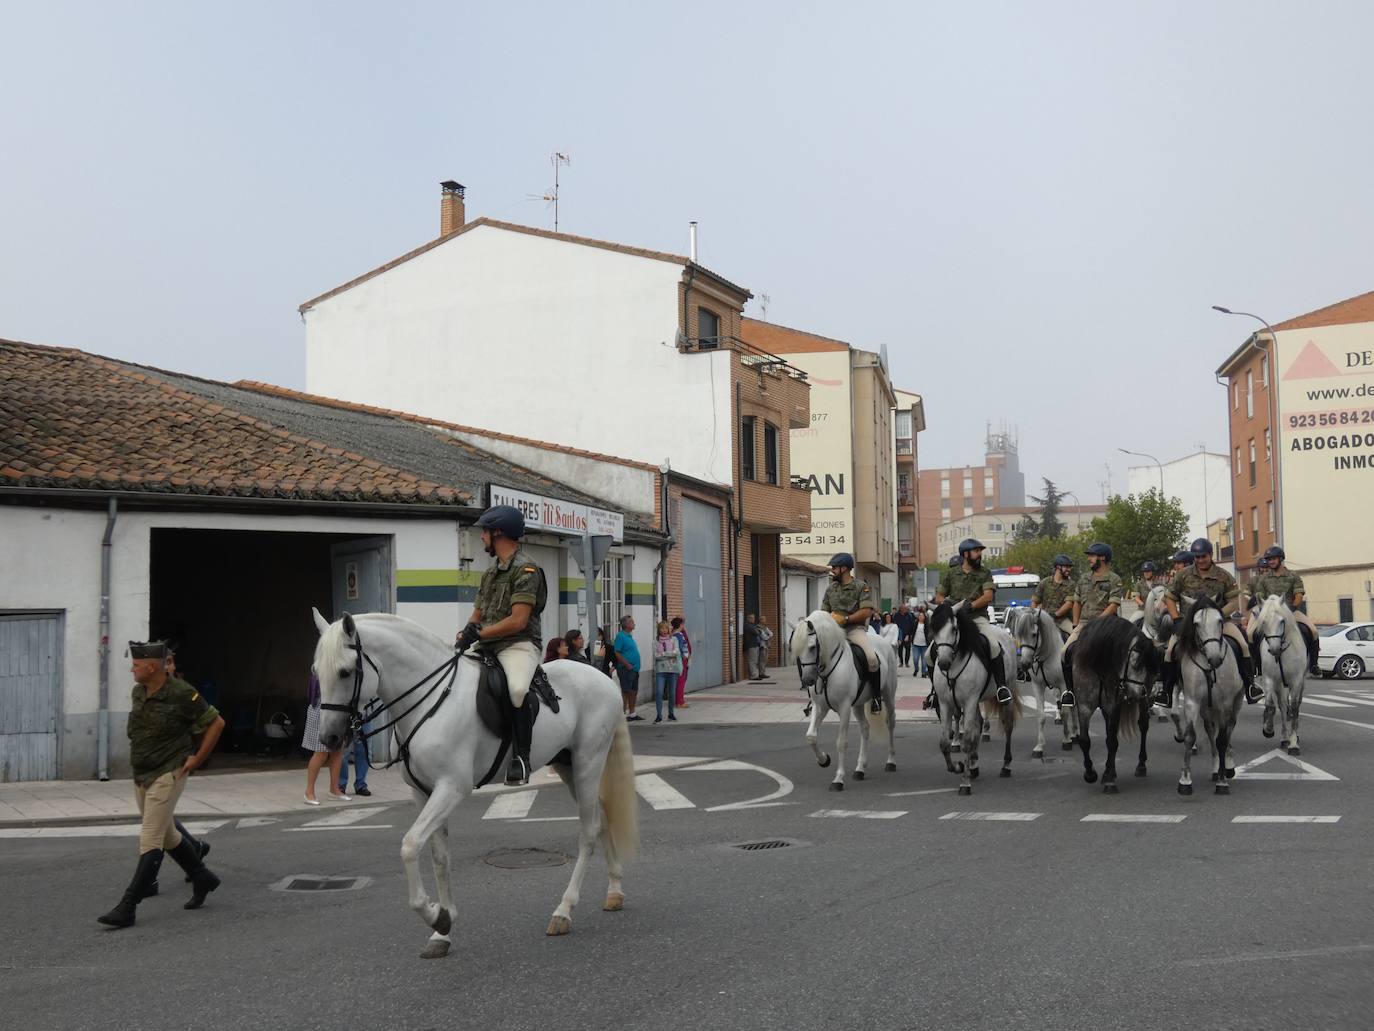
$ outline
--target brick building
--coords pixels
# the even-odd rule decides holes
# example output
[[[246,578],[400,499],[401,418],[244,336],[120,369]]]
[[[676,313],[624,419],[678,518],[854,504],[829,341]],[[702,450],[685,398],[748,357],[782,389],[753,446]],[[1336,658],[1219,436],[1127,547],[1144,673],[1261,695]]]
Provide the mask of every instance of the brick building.
[[[914,574],[921,564],[918,555],[920,515],[917,505],[917,475],[919,468],[919,435],[926,427],[922,395],[898,389],[895,393],[897,404],[894,420],[894,440],[897,528],[897,546],[899,570],[899,600],[915,595]]]
[[[1024,474],[1020,471],[1017,444],[1007,431],[994,432],[990,429],[986,441],[985,460],[982,466],[923,469],[917,471],[917,507],[920,514],[916,565],[938,564],[950,557],[940,552],[937,540],[937,526],[981,512],[1020,508],[1025,505]]]

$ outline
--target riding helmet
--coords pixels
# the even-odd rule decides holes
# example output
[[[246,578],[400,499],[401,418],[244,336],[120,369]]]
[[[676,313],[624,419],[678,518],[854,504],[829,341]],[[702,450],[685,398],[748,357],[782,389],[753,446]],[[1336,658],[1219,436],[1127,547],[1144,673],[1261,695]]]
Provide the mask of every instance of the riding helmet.
[[[962,564],[962,559],[960,555],[953,555],[948,559],[948,564],[951,568],[959,566]]]
[[[1153,573],[1157,572],[1157,566],[1151,561],[1146,561],[1141,564],[1140,571],[1143,573],[1148,572]]]
[[[1085,550],[1085,554],[1099,556],[1111,562],[1113,558],[1113,551],[1110,545],[1100,542],[1096,542],[1089,545]]]
[[[831,567],[841,567],[853,570],[855,562],[851,553],[837,553],[831,558],[827,564]]]
[[[509,539],[516,540],[523,538],[525,531],[525,521],[522,513],[516,507],[507,505],[497,505],[486,510],[478,519],[475,524],[478,529],[499,532]]]
[[[1198,538],[1193,541],[1189,550],[1194,557],[1205,555],[1210,557],[1213,553],[1213,546],[1211,541],[1206,538]]]
[[[1193,560],[1191,552],[1181,550],[1174,553],[1171,560],[1175,564],[1191,565]]]
[[[1265,561],[1276,558],[1283,562],[1286,558],[1285,552],[1282,547],[1278,545],[1271,545],[1264,553],[1262,557]]]
[[[967,552],[977,549],[984,549],[985,545],[980,541],[974,538],[966,538],[959,543],[958,550],[961,557]]]
[[[1074,564],[1073,560],[1066,555],[1061,553],[1054,556],[1051,564],[1056,567],[1065,566],[1072,568]]]

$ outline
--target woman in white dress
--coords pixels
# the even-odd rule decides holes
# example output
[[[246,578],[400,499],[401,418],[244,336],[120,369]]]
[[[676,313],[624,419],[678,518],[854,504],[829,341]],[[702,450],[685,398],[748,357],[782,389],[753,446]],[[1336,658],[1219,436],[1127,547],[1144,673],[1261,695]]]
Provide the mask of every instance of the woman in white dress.
[[[352,797],[337,789],[343,758],[343,749],[332,752],[323,749],[319,737],[320,708],[321,698],[319,681],[312,671],[309,682],[306,717],[301,745],[302,749],[312,753],[308,763],[304,801],[306,805],[316,806],[320,804],[315,795],[315,783],[321,769],[327,761],[330,771],[329,786],[331,799],[338,801],[351,801]]]

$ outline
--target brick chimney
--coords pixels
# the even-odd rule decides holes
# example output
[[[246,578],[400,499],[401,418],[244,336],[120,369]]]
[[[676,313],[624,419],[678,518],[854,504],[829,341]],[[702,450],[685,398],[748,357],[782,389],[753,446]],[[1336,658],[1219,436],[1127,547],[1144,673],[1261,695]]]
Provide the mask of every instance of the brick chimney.
[[[462,228],[465,223],[465,187],[455,181],[449,180],[441,182],[441,236],[447,236]]]

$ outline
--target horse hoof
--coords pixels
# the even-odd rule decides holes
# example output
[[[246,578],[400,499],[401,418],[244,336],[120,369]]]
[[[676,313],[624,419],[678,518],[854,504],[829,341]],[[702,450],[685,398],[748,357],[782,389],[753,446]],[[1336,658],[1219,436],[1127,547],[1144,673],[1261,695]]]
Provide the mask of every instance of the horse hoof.
[[[1119,790],[1117,784],[1114,782],[1108,782],[1103,784],[1103,794],[1118,794]]]
[[[970,779],[977,779],[980,774],[980,769],[975,767],[969,770],[969,775]]]
[[[612,912],[617,912],[623,910],[625,898],[623,894],[618,892],[612,892],[607,895],[602,907],[603,911]]]
[[[861,770],[855,770],[853,776],[856,781],[860,781],[864,780],[866,776],[865,771]]]
[[[844,784],[841,782],[832,782],[829,787],[829,790],[834,791],[840,791],[844,790]]]
[[[449,954],[450,946],[450,942],[441,940],[431,940],[421,952],[420,958],[425,959],[435,959],[444,958]]]
[[[1044,750],[1038,747],[1032,750],[1031,757],[1034,759],[1044,759]]]
[[[1073,744],[1072,742],[1063,742],[1061,745],[1061,751],[1068,751],[1072,750]]]
[[[560,916],[555,914],[551,919],[546,929],[546,936],[561,936],[569,934],[571,930],[571,921],[570,917]]]
[[[1293,746],[1288,749],[1288,754],[1291,756],[1297,756],[1301,754],[1301,750],[1299,746]]]
[[[1137,777],[1145,777],[1147,774],[1147,770],[1146,765],[1142,763],[1137,765],[1133,774]]]
[[[818,765],[822,768],[827,768],[831,763],[831,757],[827,754],[822,757],[818,762]]]
[[[1267,739],[1269,738],[1273,738],[1276,732],[1271,728],[1266,729],[1262,727],[1262,736]]]
[[[1219,772],[1211,772],[1211,779],[1214,784],[1220,782],[1222,778]]]
[[[969,796],[972,792],[971,786],[967,785],[961,785],[958,790],[958,795],[963,796]]]
[[[1188,796],[1193,794],[1193,785],[1180,783],[1177,787],[1180,795]]]
[[[894,772],[897,770],[897,766],[894,761],[888,760],[885,764],[884,768],[886,772]]]
[[[1228,779],[1232,779],[1236,776],[1236,772],[1235,768],[1225,768],[1225,777]]]
[[[999,778],[1009,778],[1011,775],[1011,770],[1007,767],[1002,767],[999,772]]]
[[[1197,745],[1195,743],[1191,748],[1191,754],[1197,755],[1199,750]]]
[[[1230,789],[1229,784],[1223,782],[1216,784],[1214,791],[1216,795],[1230,795]]]
[[[450,932],[452,924],[451,918],[446,909],[440,907],[436,918],[432,926],[434,930],[441,934],[446,935]]]
[[[1179,736],[1176,733],[1175,738],[1176,743],[1184,743],[1184,738]],[[1193,749],[1194,754],[1196,754],[1196,749]]]
[[[1085,782],[1091,784],[1096,782],[1098,778],[1098,774],[1093,770],[1086,770],[1083,775]]]

